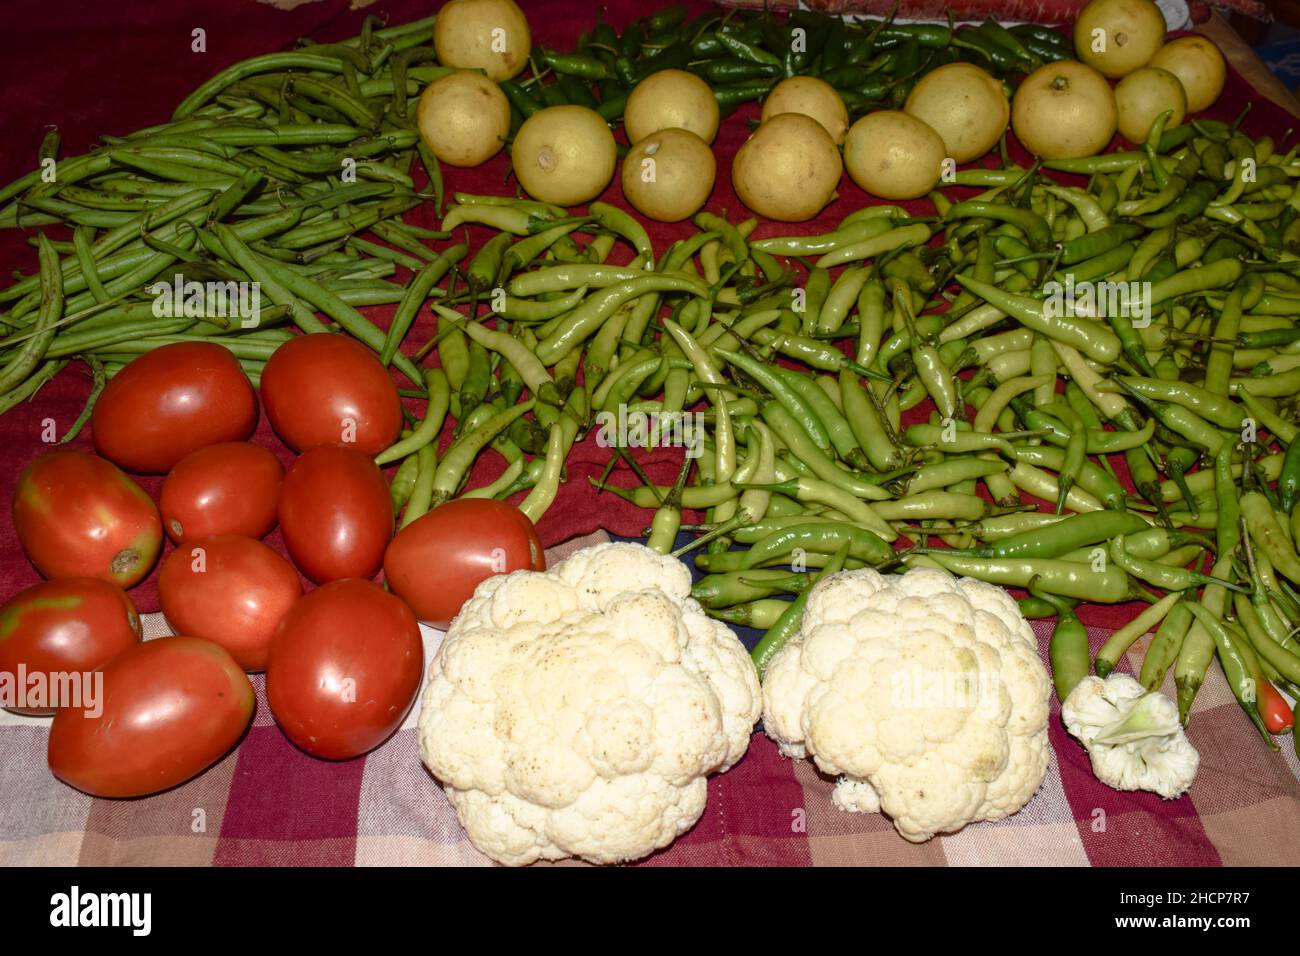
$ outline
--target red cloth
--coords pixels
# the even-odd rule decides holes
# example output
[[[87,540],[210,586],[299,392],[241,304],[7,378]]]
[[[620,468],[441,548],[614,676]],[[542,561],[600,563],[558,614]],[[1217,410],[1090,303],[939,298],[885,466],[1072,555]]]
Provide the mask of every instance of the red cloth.
[[[7,56],[0,60],[0,84],[10,102],[25,107],[0,116],[0,140],[9,146],[0,162],[0,179],[6,182],[30,169],[48,123],[60,126],[64,157],[84,152],[101,134],[120,134],[168,119],[175,105],[202,81],[228,64],[255,54],[291,48],[299,36],[327,42],[358,34],[364,14],[378,14],[394,24],[429,14],[431,6],[409,0],[387,0],[362,11],[350,11],[343,0],[325,0],[286,12],[243,0],[178,0],[163,7],[132,1],[107,7],[87,0],[71,0],[58,22],[37,6],[18,7],[9,14]],[[586,479],[599,474],[610,454],[590,435],[572,452],[567,465],[568,481],[538,528],[546,546],[601,528],[620,535],[639,535],[651,515],[608,494],[597,496]],[[0,418],[0,489],[13,490],[20,470],[42,451],[43,420],[52,418],[61,434],[80,412],[90,384],[85,367],[75,362],[27,404]],[[571,50],[578,32],[593,25],[596,7],[577,14],[571,0],[521,0],[538,44]],[[707,208],[739,219],[749,215],[730,186],[730,163],[758,109],[752,104],[724,121],[714,146],[718,161],[718,181]],[[1209,115],[1230,119],[1246,102],[1254,103],[1244,129],[1256,135],[1284,130],[1292,121],[1279,107],[1254,95],[1245,81],[1232,72],[1223,97]],[[845,176],[838,199],[811,222],[797,224],[761,223],[754,237],[826,231],[851,211],[872,201]],[[10,520],[0,521],[0,597],[40,580],[20,548]],[[506,189],[507,159],[504,152],[477,169],[443,168],[448,192],[499,193]],[[0,231],[0,260],[11,270],[34,271],[36,257],[25,232]],[[680,452],[667,450],[639,455],[654,479],[670,484],[680,464]],[[657,251],[694,231],[691,225],[646,222]],[[1133,616],[1133,608],[1088,608],[1088,623],[1111,628]],[[611,0],[605,17],[617,27],[648,10],[628,0]],[[130,593],[142,612],[158,610],[156,572]],[[490,452],[483,455],[471,476],[472,485],[484,484],[501,472],[502,458]],[[262,417],[254,441],[276,451],[287,465],[292,457]],[[410,352],[429,338],[435,324],[426,308],[406,340]],[[409,221],[432,227],[438,224],[430,203],[408,214]],[[601,198],[626,208],[616,178]],[[206,30],[206,53],[192,52],[192,30]],[[393,307],[364,310],[380,325],[387,325]],[[155,497],[162,479],[144,476],[139,482]],[[470,230],[472,249],[491,234],[477,226]],[[635,482],[624,466],[613,477],[624,486]],[[929,404],[909,414],[908,422],[928,416]],[[630,251],[619,247],[613,258],[630,259]],[[74,444],[90,447],[88,430]],[[283,551],[277,531],[267,541]],[[929,212],[928,203],[917,202],[912,210]],[[692,0],[693,14],[708,5]],[[1026,163],[1024,152],[1013,146],[1015,157]]]

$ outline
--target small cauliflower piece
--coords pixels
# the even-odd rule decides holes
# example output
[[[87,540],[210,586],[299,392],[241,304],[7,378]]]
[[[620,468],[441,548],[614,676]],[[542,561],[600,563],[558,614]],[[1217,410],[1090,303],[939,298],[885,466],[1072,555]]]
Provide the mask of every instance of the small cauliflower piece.
[[[763,684],[765,731],[788,757],[812,756],[821,771],[840,777],[831,799],[841,810],[886,813],[904,838],[917,843],[975,821],[998,820],[1018,811],[1040,787],[1050,757],[1046,731],[1050,685],[1034,636],[1011,597],[1001,588],[938,570],[919,568],[900,576],[883,576],[871,569],[845,571],[823,579],[810,592],[799,634],[770,660]]]
[[[1159,692],[1149,692],[1136,680],[1127,674],[1113,673],[1104,679],[1096,676],[1086,676],[1064,700],[1060,714],[1070,734],[1081,741],[1089,753],[1093,771],[1100,781],[1119,791],[1148,790],[1170,800],[1179,797],[1190,787],[1199,766],[1199,754],[1184,734],[1175,702]]]
[[[705,808],[708,774],[727,770],[743,756],[761,709],[761,692],[751,659],[729,628],[707,616],[690,596],[691,576],[684,564],[637,544],[609,543],[579,551],[547,572],[522,571],[486,579],[454,620],[431,667],[418,722],[422,760],[441,784],[475,847],[495,860],[512,866],[576,856],[598,864],[635,860],[667,845],[695,824]]]

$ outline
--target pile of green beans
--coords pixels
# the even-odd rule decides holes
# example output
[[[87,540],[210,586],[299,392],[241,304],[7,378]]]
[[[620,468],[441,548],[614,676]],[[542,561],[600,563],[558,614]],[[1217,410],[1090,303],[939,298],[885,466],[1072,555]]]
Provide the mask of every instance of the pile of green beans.
[[[875,108],[900,107],[917,81],[930,70],[955,61],[971,62],[1002,78],[1028,73],[1043,63],[1072,56],[1068,38],[1053,29],[1028,24],[1006,29],[991,18],[978,25],[899,24],[887,19],[847,19],[812,10],[796,10],[784,16],[773,11],[711,10],[689,19],[686,6],[667,6],[619,31],[602,21],[580,36],[573,51],[563,52],[541,49],[534,52],[530,77],[501,85],[522,118],[550,105],[575,104],[595,109],[610,122],[620,118],[631,90],[643,79],[663,69],[687,70],[708,81],[725,114],[746,102],[761,99],[780,79],[800,75],[817,76],[836,88],[853,115]]]
[[[425,297],[390,279],[400,267],[416,272],[426,293],[466,252],[464,245],[436,252],[427,243],[447,236],[403,222],[402,213],[430,199],[441,209],[443,187],[436,159],[423,148],[414,126],[413,97],[445,68],[433,64],[432,18],[389,28],[369,17],[360,36],[335,44],[312,44],[243,61],[214,76],[179,104],[171,121],[105,141],[85,156],[59,157],[56,131],[41,145],[38,168],[0,189],[0,228],[67,227],[72,238],[58,241],[40,234],[42,270],[0,289],[0,411],[28,398],[71,358],[82,358],[97,378],[86,411],[61,440],[72,440],[83,425],[101,385],[136,355],[170,342],[212,338],[231,349],[255,384],[270,353],[292,333],[280,326],[290,322],[304,332],[344,331],[371,347],[415,384],[423,384],[423,372],[357,307],[402,302],[407,326]],[[155,314],[154,283],[172,284],[202,283],[203,301]],[[259,282],[262,305],[255,326],[236,313],[233,289]],[[56,307],[48,289],[51,269],[62,287]],[[415,187],[416,166],[422,167],[423,189]]]

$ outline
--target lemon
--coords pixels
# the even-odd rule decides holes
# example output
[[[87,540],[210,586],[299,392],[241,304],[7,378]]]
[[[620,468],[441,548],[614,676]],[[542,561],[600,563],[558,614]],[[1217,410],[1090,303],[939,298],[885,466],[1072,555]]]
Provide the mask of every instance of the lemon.
[[[831,85],[820,79],[808,76],[796,76],[783,80],[769,93],[762,106],[761,121],[765,122],[774,116],[784,113],[799,113],[813,118],[823,126],[838,146],[843,143],[849,127],[848,111],[841,96]]]
[[[903,111],[928,125],[941,137],[948,155],[960,164],[982,157],[997,143],[1007,127],[1010,115],[1010,105],[1000,82],[979,67],[965,63],[951,63],[938,68],[921,79],[909,95]]]
[[[477,72],[454,72],[429,83],[421,95],[417,111],[417,123],[422,140],[441,162],[464,167],[479,165],[498,152],[502,147],[509,130],[510,118],[509,102],[495,82]]]
[[[629,96],[624,111],[624,125],[629,141],[634,143],[659,130],[673,128],[685,129],[697,134],[706,144],[711,143],[717,134],[720,118],[719,107],[711,89],[703,79],[684,70],[669,69],[656,72],[638,83]]]
[[[1062,60],[1039,67],[1023,80],[1012,101],[1012,125],[1016,136],[1029,151],[1045,160],[1089,156],[1100,152],[1113,137],[1117,124],[1117,109],[1114,95],[1105,78],[1095,69],[1078,61]]]
[[[1192,35],[1173,40],[1163,46],[1149,61],[1148,65],[1166,70],[1178,77],[1185,90],[1188,112],[1198,112],[1208,108],[1217,100],[1224,87],[1226,69],[1223,55],[1214,43],[1202,36]]]
[[[623,160],[621,179],[624,196],[634,208],[648,217],[659,221],[672,222],[683,220],[697,212],[709,198],[716,176],[716,162],[711,148],[696,133],[681,129],[664,129],[651,134],[633,145]]]
[[[434,28],[434,44],[439,63],[458,68],[481,70],[490,78],[497,81],[512,78],[526,67],[531,47],[531,34],[526,17],[513,0],[450,0],[438,10]]]
[[[1080,60],[1110,78],[1120,78],[1145,65],[1165,42],[1166,22],[1158,6],[1151,0],[1090,0],[1075,20],[1074,35],[1075,51]]]
[[[865,191],[880,198],[892,200],[914,199],[929,192],[939,181],[943,162],[948,152],[941,136],[924,122],[902,111],[883,110],[861,117],[849,130],[844,147],[844,162],[851,178]]]
[[[606,123],[595,111],[577,105],[564,105],[541,109],[522,124],[515,137],[511,153],[512,166],[521,186],[534,199],[569,207],[589,200],[600,194],[612,178],[616,161],[616,142]]]
[[[1187,110],[1187,98],[1181,83],[1173,73],[1156,67],[1143,67],[1131,73],[1118,83],[1114,90],[1117,108],[1119,133],[1133,144],[1144,143],[1155,119],[1166,111],[1173,111],[1164,128],[1171,129],[1181,124]]]
[[[732,168],[732,180],[738,196],[754,212],[775,220],[794,222],[812,218],[833,198],[843,171],[843,165],[839,151],[830,135],[816,120],[798,113],[781,113],[762,123],[736,153]]]

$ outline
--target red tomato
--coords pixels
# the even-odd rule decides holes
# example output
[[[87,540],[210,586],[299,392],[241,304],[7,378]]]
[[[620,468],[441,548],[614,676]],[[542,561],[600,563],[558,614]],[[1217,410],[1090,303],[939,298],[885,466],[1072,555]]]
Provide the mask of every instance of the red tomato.
[[[390,543],[384,557],[385,580],[391,590],[409,604],[421,621],[445,629],[482,581],[495,574],[524,570],[544,571],[546,566],[543,548],[531,521],[516,506],[490,499],[456,499],[439,506],[402,529]]]
[[[26,689],[27,706],[9,706],[16,713],[35,715],[53,714],[58,703],[57,676],[91,672],[114,655],[140,642],[141,622],[131,599],[118,587],[94,578],[68,578],[43,582],[19,592],[0,608],[0,677]],[[38,686],[28,679],[37,674]]]
[[[232,353],[222,346],[202,341],[164,345],[133,360],[108,382],[95,405],[91,426],[97,452],[131,472],[165,473],[190,452],[215,443],[246,439],[257,423],[257,401],[252,387]]]
[[[332,334],[311,334],[293,338],[278,347],[267,362],[260,378],[260,392],[272,427],[287,444],[298,452],[323,444],[347,444],[372,457],[397,439],[402,423],[401,403],[395,383],[373,353],[348,336]]]
[[[48,740],[48,761],[51,771],[62,781],[95,797],[135,797],[163,791],[195,776],[222,757],[237,742],[252,718],[255,702],[252,685],[230,655],[215,643],[180,635],[145,642],[115,656],[102,666],[102,694],[95,707],[62,707],[53,719]]]
[[[178,543],[189,538],[218,534],[237,534],[260,539],[274,528],[279,495],[283,478],[283,469],[278,459],[265,448],[245,442],[228,442],[209,446],[193,452],[176,464],[163,483],[159,500],[164,529],[171,539]]]
[[[365,753],[385,741],[400,724],[416,698],[423,670],[423,649],[418,625],[410,609],[400,600],[369,581],[348,579],[332,582],[302,597],[284,617],[271,646],[266,682],[268,702],[283,731],[295,744],[312,755],[329,759],[345,759]]]
[[[159,577],[159,592],[163,612],[175,632],[208,639],[225,648],[245,671],[263,671],[272,636],[282,617],[303,592],[295,567],[268,546],[252,538],[233,534],[189,539],[164,560]]]
[[[381,566],[386,547],[393,534],[394,517],[391,497],[384,477],[369,455],[351,447],[323,445],[309,449],[294,462],[285,476],[278,513],[284,541],[295,564],[310,579],[318,584],[346,577],[373,578]]]
[[[20,543],[37,570],[47,578],[94,577],[128,588],[146,576],[158,556],[162,536],[159,512],[145,491],[111,462],[82,451],[66,448],[48,452],[29,464],[20,476],[13,500],[14,523]]]

